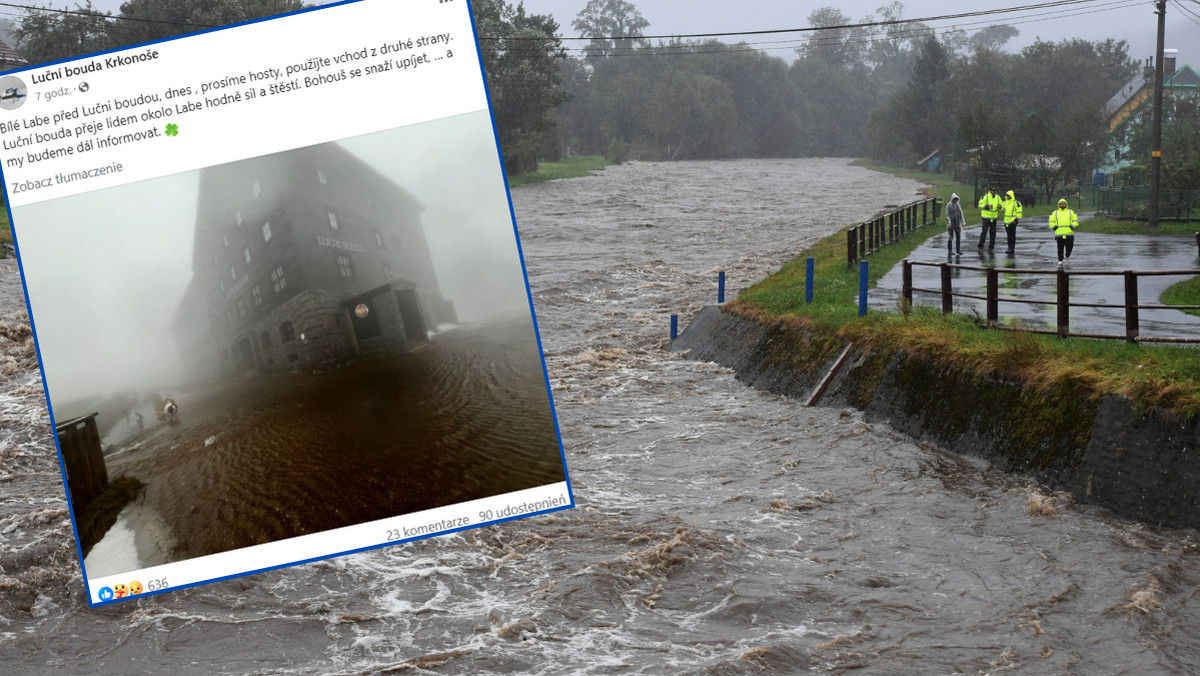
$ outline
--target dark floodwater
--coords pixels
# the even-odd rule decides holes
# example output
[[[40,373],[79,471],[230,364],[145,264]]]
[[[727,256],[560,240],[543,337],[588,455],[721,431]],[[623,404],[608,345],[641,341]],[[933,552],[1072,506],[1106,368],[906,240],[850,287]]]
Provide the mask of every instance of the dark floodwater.
[[[332,373],[267,378],[177,395],[182,417],[176,426],[160,426],[132,450],[108,462],[110,475],[132,474],[148,485],[142,505],[171,526],[178,546],[170,561],[200,556],[562,481],[564,473],[532,324],[528,319],[448,331],[413,353],[361,363]]]
[[[734,293],[819,236],[915,196],[916,184],[825,160],[626,165],[610,168],[601,176],[524,187],[513,193],[578,509],[92,610],[84,607],[56,478],[31,394],[13,394],[26,431],[6,443],[21,454],[0,476],[0,563],[9,595],[0,597],[0,663],[45,671],[306,674],[438,673],[754,674],[799,672],[888,674],[1011,673],[1137,674],[1194,672],[1200,667],[1199,554],[1196,533],[1158,530],[1123,521],[941,449],[922,446],[849,410],[815,409],[743,387],[723,368],[674,359],[663,351],[671,311],[686,317],[714,299],[716,271],[726,269]]]

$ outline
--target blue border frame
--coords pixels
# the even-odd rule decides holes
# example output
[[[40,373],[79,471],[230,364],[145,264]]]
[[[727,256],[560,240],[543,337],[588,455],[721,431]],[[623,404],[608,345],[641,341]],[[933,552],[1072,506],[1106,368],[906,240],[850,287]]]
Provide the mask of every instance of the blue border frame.
[[[94,608],[265,572],[368,551],[569,509],[576,506],[538,325],[513,206],[501,149],[476,27],[472,17],[471,26],[480,75],[488,101],[488,110],[511,221],[525,283],[528,305],[541,361],[546,390],[556,434],[568,497],[568,504],[536,512],[508,517],[406,539],[370,545],[363,547],[185,584],[108,601],[94,602],[79,538],[74,508],[72,504],[47,383],[25,277],[17,233],[2,163],[0,161],[0,178],[15,251],[41,378],[64,490],[67,502],[88,605]],[[343,0],[338,2],[161,39],[1,72],[0,76],[96,57],[112,53],[136,50],[147,46],[262,22],[277,20],[296,15],[364,1],[360,0]],[[469,16],[474,17],[470,0],[464,0]]]

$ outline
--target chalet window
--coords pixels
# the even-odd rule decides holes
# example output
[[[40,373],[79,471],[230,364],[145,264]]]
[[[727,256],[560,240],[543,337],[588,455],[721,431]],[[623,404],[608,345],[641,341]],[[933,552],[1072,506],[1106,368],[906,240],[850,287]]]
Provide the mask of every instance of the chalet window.
[[[217,253],[214,253],[213,256],[214,260],[214,264],[218,264],[219,262],[219,257]]]
[[[277,293],[286,288],[287,284],[282,266],[278,266],[271,274],[271,279],[273,283],[273,290]]]
[[[228,247],[229,243],[228,237],[227,235],[223,235],[223,242],[225,247]]]
[[[333,229],[339,229],[339,225],[336,213],[332,210],[327,208],[327,212],[330,226]]]
[[[260,307],[262,304],[262,298],[260,289],[260,285],[255,285],[252,290],[253,303],[255,307]]]
[[[383,235],[377,228],[374,233],[377,244],[381,248],[386,248],[385,241]]]
[[[385,261],[381,263],[382,265],[384,281],[391,281],[393,277],[393,271],[392,267],[389,262]]]
[[[244,255],[246,263],[249,264],[251,261],[251,256],[250,249],[247,247],[244,251]]]
[[[236,213],[236,222],[239,227],[243,224],[243,219],[242,215],[240,211],[239,211],[237,212]]]
[[[293,327],[290,321],[282,322],[279,327],[280,338],[282,343],[287,343],[293,341],[295,338]]]
[[[230,271],[232,280],[236,281],[237,277],[236,274],[236,270],[234,266],[231,266]]]
[[[317,174],[320,185],[328,185],[328,180],[327,176],[322,169],[317,169]]]
[[[255,179],[253,186],[253,192],[255,198],[259,197],[261,193],[261,188],[259,180]]]
[[[344,280],[354,279],[354,270],[352,260],[348,255],[340,254],[335,254],[336,263],[338,267],[339,277]]]
[[[270,222],[265,222],[262,228],[262,232],[264,241],[265,242],[269,241],[271,237],[271,233]]]

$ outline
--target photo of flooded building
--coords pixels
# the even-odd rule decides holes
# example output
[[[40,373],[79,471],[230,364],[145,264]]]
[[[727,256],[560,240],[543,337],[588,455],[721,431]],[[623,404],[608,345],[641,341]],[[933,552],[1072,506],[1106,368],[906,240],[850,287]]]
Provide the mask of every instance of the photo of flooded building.
[[[193,245],[191,280],[172,322],[187,369],[194,377],[329,369],[361,355],[398,353],[422,344],[437,325],[455,321],[453,303],[442,297],[420,221],[422,207],[412,195],[334,142],[207,168],[201,171]]]

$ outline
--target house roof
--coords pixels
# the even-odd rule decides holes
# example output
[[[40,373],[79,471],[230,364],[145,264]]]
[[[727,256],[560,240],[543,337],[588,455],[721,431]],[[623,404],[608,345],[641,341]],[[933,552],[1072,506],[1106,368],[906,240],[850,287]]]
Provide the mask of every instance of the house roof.
[[[1150,98],[1154,88],[1153,78],[1148,78],[1144,75],[1138,75],[1133,78],[1105,104],[1103,111],[1111,131],[1115,131],[1128,117],[1139,109]],[[1181,89],[1186,88],[1200,88],[1200,77],[1189,65],[1183,65],[1164,80],[1164,89],[1171,88]]]
[[[1189,66],[1185,65],[1169,77],[1165,82],[1165,86],[1176,87],[1200,87],[1200,76]]]
[[[14,66],[23,65],[29,63],[22,56],[6,43],[0,39],[0,67],[10,65]]]
[[[1138,73],[1115,94],[1106,103],[1103,110],[1106,119],[1110,118],[1116,113],[1147,84],[1144,74]]]

